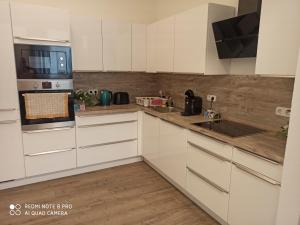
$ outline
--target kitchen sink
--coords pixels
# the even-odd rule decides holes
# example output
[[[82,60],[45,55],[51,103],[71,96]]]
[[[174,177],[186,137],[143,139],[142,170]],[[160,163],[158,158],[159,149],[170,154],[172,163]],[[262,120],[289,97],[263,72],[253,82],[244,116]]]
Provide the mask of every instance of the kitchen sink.
[[[235,138],[235,137],[239,137],[257,134],[258,133],[260,133],[266,131],[252,126],[240,123],[227,120],[218,120],[216,121],[209,121],[205,122],[195,123],[193,125],[201,127],[222,134]]]
[[[156,106],[158,107],[150,107],[150,109],[161,113],[166,113],[177,112],[181,112],[181,110],[177,108],[171,107],[162,107]]]

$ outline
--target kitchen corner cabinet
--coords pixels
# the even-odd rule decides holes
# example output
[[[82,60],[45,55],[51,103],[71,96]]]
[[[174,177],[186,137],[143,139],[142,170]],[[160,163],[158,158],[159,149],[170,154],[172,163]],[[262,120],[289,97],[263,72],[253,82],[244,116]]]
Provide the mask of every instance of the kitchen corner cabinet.
[[[131,25],[130,23],[110,21],[103,20],[102,23],[103,48],[103,66],[105,71],[131,71],[131,54],[132,48],[131,41]]]
[[[175,24],[174,35],[175,39],[174,60],[174,73],[184,73],[205,74],[210,75],[225,74],[229,73],[230,65],[230,60],[220,60],[218,57],[214,36],[211,23],[233,17],[235,9],[232,7],[208,3],[176,15],[175,18]]]
[[[11,11],[13,32],[13,36],[16,38],[31,40],[40,40],[64,42],[70,42],[70,20],[68,11],[61,9],[56,8],[30,4],[16,3],[12,2],[11,5]]]
[[[299,11],[300,7],[300,1],[296,0],[284,0],[286,1],[277,0],[269,1],[267,0],[262,2],[259,37],[257,54],[256,65],[256,74],[269,75],[277,75],[282,76],[289,75],[295,75],[296,73],[297,61],[300,44],[300,15]]]
[[[147,39],[147,26],[144,24],[132,24],[132,71],[139,72],[145,72],[146,70],[147,59],[146,59]]]
[[[75,71],[103,71],[102,52],[102,24],[100,19],[89,17],[77,16],[73,16],[71,19],[72,49],[73,69]]]

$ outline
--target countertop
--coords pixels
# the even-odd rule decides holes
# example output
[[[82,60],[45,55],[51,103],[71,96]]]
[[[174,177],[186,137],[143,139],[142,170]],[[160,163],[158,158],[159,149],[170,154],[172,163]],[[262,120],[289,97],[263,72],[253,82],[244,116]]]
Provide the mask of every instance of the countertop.
[[[164,120],[180,126],[182,127],[202,134],[241,149],[245,150],[249,152],[273,161],[283,164],[286,144],[286,139],[278,136],[276,132],[268,131],[262,133],[246,136],[241,137],[233,138],[193,125],[193,123],[202,122],[207,120],[201,115],[184,117],[178,112],[162,113],[155,111],[150,108],[142,107],[135,104],[130,104],[128,105],[115,105],[104,107],[97,106],[93,107],[89,107],[83,112],[77,112],[75,116],[102,115],[108,114],[121,113],[143,111],[154,116],[156,116]]]

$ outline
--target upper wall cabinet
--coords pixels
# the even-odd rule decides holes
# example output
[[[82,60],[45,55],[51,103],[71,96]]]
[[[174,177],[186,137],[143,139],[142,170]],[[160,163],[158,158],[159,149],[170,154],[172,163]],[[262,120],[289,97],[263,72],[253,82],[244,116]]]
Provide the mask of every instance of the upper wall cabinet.
[[[214,36],[212,28],[212,23],[218,21],[229,18],[234,16],[235,9],[232,7],[215,4],[204,4],[200,6],[176,15],[175,18],[175,39],[174,62],[174,72],[179,73],[190,73],[214,75],[215,74],[228,74],[230,67],[230,60],[220,60],[218,57]]]
[[[274,1],[266,0],[262,2],[262,8],[261,15],[259,36],[256,69],[256,74],[273,75],[295,75],[296,72],[298,52],[300,45],[300,15],[299,11],[300,7],[300,0],[272,0]]]
[[[102,21],[103,48],[103,65],[105,71],[131,71],[131,24],[127,23],[108,21]]]
[[[101,20],[89,17],[72,17],[71,21],[72,47],[73,70],[78,71],[99,71],[103,70],[102,55],[102,39]]]
[[[173,68],[174,48],[174,23],[175,19],[174,17],[170,17],[159,21],[155,23],[155,56],[155,61],[154,59],[155,67],[157,72],[173,72]]]
[[[55,8],[36,5],[17,3],[11,3],[11,10],[13,30],[13,36],[16,38],[28,40],[40,40],[53,41],[66,42],[70,41],[70,20],[68,12],[64,10]]]
[[[147,67],[146,71],[149,73],[154,73],[156,72],[155,61],[155,50],[156,44],[155,46],[156,40],[155,42],[156,27],[156,23],[154,23],[147,26]]]
[[[147,62],[146,58],[147,34],[147,28],[145,24],[132,24],[132,71],[146,71],[146,66]]]

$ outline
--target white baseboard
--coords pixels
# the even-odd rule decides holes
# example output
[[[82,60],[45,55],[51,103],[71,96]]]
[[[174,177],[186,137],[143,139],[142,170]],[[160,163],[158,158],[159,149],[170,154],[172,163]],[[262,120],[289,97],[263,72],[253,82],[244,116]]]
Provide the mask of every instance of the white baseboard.
[[[41,175],[22,179],[16,180],[0,183],[0,190],[2,190],[10,188],[22,186],[35,183],[51,180],[80,174],[100,170],[117,166],[129,164],[141,161],[143,161],[143,158],[139,156],[136,157],[135,157],[119,160],[109,162],[90,166],[71,169],[71,170],[62,171],[54,173]]]

